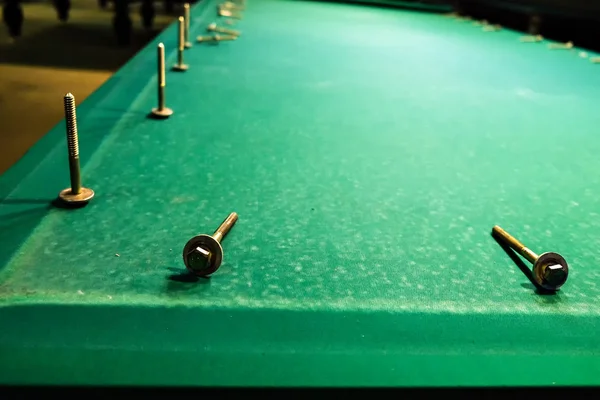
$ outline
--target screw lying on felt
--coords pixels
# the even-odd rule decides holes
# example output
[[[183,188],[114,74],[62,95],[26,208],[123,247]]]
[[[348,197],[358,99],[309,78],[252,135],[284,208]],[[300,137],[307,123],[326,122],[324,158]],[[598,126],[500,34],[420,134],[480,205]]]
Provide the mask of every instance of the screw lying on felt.
[[[230,230],[236,222],[238,218],[237,213],[232,212],[219,227],[212,236],[204,234],[196,236],[189,240],[184,247],[183,252],[183,258],[186,268],[195,275],[205,277],[215,272],[220,267],[223,257],[223,250],[220,242]]]
[[[242,15],[241,13],[230,10],[229,9],[219,8],[218,11],[219,16],[232,18],[240,20],[241,18],[242,20]]]
[[[212,23],[207,26],[207,31],[210,31],[225,34],[237,36],[241,35],[239,31],[226,28],[219,27],[215,24],[217,23]]]
[[[189,3],[185,3],[184,6],[185,31],[184,34],[184,47],[187,48],[191,48],[193,44],[189,41],[190,19],[190,7]]]
[[[214,35],[198,36],[196,41],[201,42],[214,42],[227,41],[236,40],[238,36],[232,35],[226,35],[212,34]]]
[[[497,225],[493,227],[492,234],[498,237],[511,248],[526,259],[533,264],[532,274],[535,281],[541,288],[551,291],[556,291],[566,282],[569,270],[567,263],[563,257],[557,253],[549,252],[544,253],[539,256]]]
[[[492,24],[494,25],[487,25],[483,26],[482,30],[486,32],[493,32],[501,30],[501,25],[497,24]]]
[[[241,5],[234,3],[230,1],[226,1],[218,6],[222,9],[228,9],[234,11],[242,11],[246,8],[242,5]]]
[[[574,45],[572,41],[569,41],[565,43],[552,43],[548,45],[548,48],[551,49],[559,50],[564,49],[571,49],[575,46]]]
[[[64,97],[64,104],[66,124],[66,129],[70,177],[71,187],[63,190],[59,194],[59,198],[67,203],[76,204],[85,203],[94,197],[94,190],[83,187],[81,183],[81,175],[79,155],[79,149],[77,123],[76,116],[76,105],[74,96],[68,92]]]
[[[540,42],[543,40],[543,36],[541,35],[527,35],[526,36],[522,36],[519,40],[524,43],[533,43]]]

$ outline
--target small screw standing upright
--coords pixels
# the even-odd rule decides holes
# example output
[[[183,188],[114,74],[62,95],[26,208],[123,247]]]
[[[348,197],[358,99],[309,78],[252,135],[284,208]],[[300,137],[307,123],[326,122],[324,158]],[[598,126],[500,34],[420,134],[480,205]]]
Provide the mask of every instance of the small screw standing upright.
[[[185,48],[191,48],[193,44],[189,41],[190,19],[190,4],[185,2],[184,7],[185,31],[184,40],[184,44]]]
[[[233,212],[228,216],[215,232],[212,236],[203,234],[194,237],[187,242],[183,250],[183,258],[186,268],[195,275],[203,277],[207,276],[215,272],[220,267],[223,257],[223,250],[220,242],[225,236],[237,221],[238,217],[237,213]]]
[[[173,65],[173,70],[182,72],[188,70],[189,66],[184,63],[183,57],[185,45],[184,28],[185,21],[183,17],[178,17],[178,59],[177,64]]]
[[[152,115],[157,118],[167,118],[173,114],[173,111],[169,108],[166,107],[165,96],[165,88],[166,84],[165,71],[165,49],[163,43],[159,43],[157,47],[158,65],[158,107],[152,109]]]
[[[492,234],[498,237],[509,246],[526,259],[533,264],[533,277],[536,283],[544,289],[551,291],[556,291],[566,282],[569,270],[567,263],[563,257],[557,253],[549,252],[544,253],[539,256],[497,225],[493,227]]]
[[[85,203],[94,197],[94,191],[88,188],[82,187],[81,180],[78,137],[76,114],[76,105],[74,96],[68,92],[64,97],[64,104],[66,124],[66,129],[71,187],[63,190],[59,194],[59,198],[65,202],[72,204]]]

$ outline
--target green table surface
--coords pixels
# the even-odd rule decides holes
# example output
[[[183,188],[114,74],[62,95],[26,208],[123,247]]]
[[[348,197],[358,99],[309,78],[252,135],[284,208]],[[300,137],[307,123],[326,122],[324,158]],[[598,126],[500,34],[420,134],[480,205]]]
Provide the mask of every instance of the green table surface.
[[[600,157],[599,68],[573,51],[549,50],[546,43],[522,44],[514,31],[484,32],[479,26],[431,13],[366,6],[283,0],[249,0],[243,19],[234,26],[243,32],[238,40],[217,45],[196,44],[184,53],[189,72],[167,72],[167,104],[175,114],[163,122],[146,118],[156,101],[156,44],[165,42],[168,66],[176,61],[176,25],[169,27],[78,108],[83,183],[97,192],[89,206],[69,211],[50,203],[69,182],[64,120],[0,179],[0,384],[345,386],[349,385],[478,386],[597,385],[600,381],[600,272],[597,261],[600,250]],[[570,279],[556,295],[539,295],[525,274],[489,234],[494,223],[504,227],[536,251],[557,251],[570,262]],[[199,232],[210,234],[231,211],[239,212],[239,221],[224,242],[224,265],[209,279],[187,280],[181,254],[185,242]],[[215,0],[206,0],[193,7],[191,32],[194,37],[216,18]],[[64,89],[77,95],[77,81]],[[47,107],[63,107],[61,97]]]

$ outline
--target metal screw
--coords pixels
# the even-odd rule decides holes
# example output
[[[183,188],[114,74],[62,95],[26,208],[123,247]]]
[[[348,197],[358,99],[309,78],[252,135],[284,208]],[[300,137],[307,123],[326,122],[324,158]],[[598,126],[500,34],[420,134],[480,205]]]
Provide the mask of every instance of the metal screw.
[[[235,36],[239,36],[241,34],[239,31],[226,28],[219,27],[213,22],[207,26],[207,31],[209,31],[221,33]]]
[[[482,30],[486,32],[493,32],[501,30],[501,25],[497,24],[489,25],[490,24],[483,26]]]
[[[157,47],[158,65],[158,107],[152,109],[152,115],[158,118],[167,118],[173,114],[173,111],[169,108],[166,107],[165,96],[166,79],[165,74],[165,49],[163,43],[159,43]]]
[[[241,13],[219,7],[218,10],[218,12],[219,16],[232,18],[240,20],[242,19],[242,15]]]
[[[205,277],[215,272],[220,267],[223,257],[223,250],[220,243],[221,241],[237,221],[238,217],[237,213],[233,212],[222,223],[212,236],[203,234],[194,237],[187,242],[183,250],[183,258],[186,268],[195,275]]]
[[[540,42],[543,40],[543,36],[541,35],[525,35],[527,36],[522,36],[520,39],[521,42],[528,43],[533,43]]]
[[[178,63],[173,66],[173,70],[178,71],[185,71],[189,69],[188,65],[184,64],[183,56],[184,52],[185,44],[184,29],[185,21],[183,17],[179,17],[178,20]]]
[[[567,263],[563,257],[557,253],[549,252],[544,253],[539,256],[524,245],[515,238],[498,226],[493,226],[492,235],[496,235],[519,254],[533,264],[533,277],[536,283],[541,287],[550,291],[556,291],[566,282],[569,270]]]
[[[184,44],[185,48],[191,48],[193,44],[189,41],[190,19],[190,4],[185,2],[184,7],[185,31],[184,38]]]
[[[212,35],[202,36],[202,35],[197,37],[197,41],[200,42],[217,42],[231,40],[236,40],[238,36],[232,35],[220,35],[215,33]]]
[[[569,41],[565,43],[552,43],[548,45],[548,48],[551,49],[559,49],[557,50],[564,49],[571,49],[575,46],[574,45],[572,41]]]
[[[63,190],[59,194],[59,198],[68,203],[72,204],[85,203],[94,197],[94,191],[88,188],[82,187],[79,154],[78,136],[76,114],[76,105],[74,96],[68,92],[64,97],[64,104],[66,124],[66,130],[71,187]]]
[[[222,9],[228,9],[232,11],[242,11],[246,8],[243,5],[237,4],[230,1],[226,1],[218,6]]]

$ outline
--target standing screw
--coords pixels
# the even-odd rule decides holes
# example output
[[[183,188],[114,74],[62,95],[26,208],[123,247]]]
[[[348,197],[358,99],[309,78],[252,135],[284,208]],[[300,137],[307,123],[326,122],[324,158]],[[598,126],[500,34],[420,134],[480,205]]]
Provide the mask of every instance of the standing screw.
[[[68,92],[64,97],[64,104],[66,124],[66,130],[71,187],[63,190],[59,194],[59,198],[67,203],[76,204],[85,203],[94,197],[94,190],[82,187],[81,180],[78,137],[76,114],[76,105],[74,96]]]
[[[568,275],[568,267],[567,263],[563,257],[557,253],[549,252],[544,253],[539,256],[497,225],[493,227],[492,235],[496,235],[504,242],[522,256],[533,264],[533,277],[536,283],[544,289],[551,291],[556,291],[566,282]]]
[[[184,64],[183,56],[184,52],[185,44],[184,29],[185,21],[183,17],[178,17],[178,59],[177,64],[173,65],[173,70],[178,71],[185,71],[189,68],[188,65]]]
[[[193,44],[189,41],[190,19],[190,4],[185,2],[184,7],[185,31],[184,40],[184,44],[185,48],[191,48]]]
[[[173,111],[165,106],[165,89],[166,85],[165,70],[165,49],[163,43],[159,43],[157,48],[158,64],[158,102],[159,104],[157,108],[153,108],[151,114],[157,118],[167,118],[173,114]]]
[[[220,267],[223,257],[223,250],[220,243],[221,241],[237,221],[238,217],[237,213],[233,212],[228,216],[215,232],[212,236],[204,234],[196,236],[189,240],[184,247],[183,254],[184,264],[190,272],[198,276],[205,277],[215,272]]]

